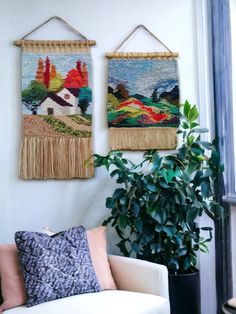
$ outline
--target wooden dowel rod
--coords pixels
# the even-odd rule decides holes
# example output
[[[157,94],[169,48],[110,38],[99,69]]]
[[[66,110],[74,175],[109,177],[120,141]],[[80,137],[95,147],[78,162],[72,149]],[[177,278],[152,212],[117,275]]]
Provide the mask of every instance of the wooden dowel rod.
[[[137,52],[139,53],[133,52],[134,53],[128,52],[123,53],[119,52],[115,52],[117,53],[106,53],[106,57],[109,59],[110,58],[176,58],[180,55],[179,54],[178,52],[141,52],[143,53]]]
[[[15,40],[13,44],[19,47],[24,46],[40,46],[51,46],[49,45],[58,46],[64,45],[69,46],[74,46],[78,45],[89,46],[94,46],[96,45],[96,41],[92,40]]]

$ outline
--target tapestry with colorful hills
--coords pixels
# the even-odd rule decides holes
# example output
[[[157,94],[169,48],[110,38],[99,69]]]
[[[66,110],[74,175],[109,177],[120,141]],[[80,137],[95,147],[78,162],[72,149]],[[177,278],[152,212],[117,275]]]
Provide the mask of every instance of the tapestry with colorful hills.
[[[135,147],[143,149],[152,148],[167,149],[176,146],[175,132],[179,124],[179,83],[177,67],[177,61],[174,59],[167,60],[154,58],[111,58],[109,61],[108,76],[108,84],[107,107],[108,125],[110,129],[110,145],[112,149],[136,149]],[[165,132],[164,138],[169,133],[174,140],[170,146],[167,142],[169,138],[166,138],[167,146],[161,139],[162,145],[157,144]],[[140,141],[145,138],[146,143],[131,144],[135,137],[137,138],[135,142]],[[153,130],[147,132],[147,128]],[[133,138],[131,134],[135,134]],[[150,142],[147,138],[151,138]]]
[[[37,145],[32,143],[31,148],[36,147],[33,153],[34,157],[44,156],[38,163],[43,164],[43,167],[33,166],[34,170],[30,173],[27,165],[21,172],[20,177],[25,178],[59,178],[88,177],[92,175],[94,171],[88,170],[84,166],[87,158],[92,154],[92,101],[91,78],[91,58],[89,53],[71,53],[66,54],[44,53],[23,53],[22,60],[22,99],[23,121],[23,138],[29,148],[29,142],[41,142]],[[80,159],[81,168],[74,158]],[[66,169],[65,173],[62,174],[60,169]],[[46,154],[48,160],[43,160]],[[54,149],[54,153],[49,153]],[[72,158],[72,154],[77,155]]]

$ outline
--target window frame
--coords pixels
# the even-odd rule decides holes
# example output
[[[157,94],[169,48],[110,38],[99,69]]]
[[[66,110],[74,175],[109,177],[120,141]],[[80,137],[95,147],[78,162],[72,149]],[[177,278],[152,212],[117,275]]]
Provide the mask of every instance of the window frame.
[[[226,185],[225,194],[223,200],[231,204],[236,204],[236,182],[235,178],[236,162],[236,144],[235,146],[236,138],[236,123],[235,126],[232,120],[230,123],[226,125],[226,135],[230,140],[228,141],[229,145],[229,153],[225,155],[225,159],[224,161],[226,166],[225,173],[225,181]],[[232,69],[231,75],[232,79],[232,102],[231,109],[232,117],[236,119],[236,59],[233,59],[232,57],[236,52],[236,32],[233,26],[235,23],[236,28],[236,22],[234,22],[233,15],[236,17],[236,4],[234,0],[230,0],[230,5],[231,39],[231,55]],[[234,13],[231,12],[234,10]]]

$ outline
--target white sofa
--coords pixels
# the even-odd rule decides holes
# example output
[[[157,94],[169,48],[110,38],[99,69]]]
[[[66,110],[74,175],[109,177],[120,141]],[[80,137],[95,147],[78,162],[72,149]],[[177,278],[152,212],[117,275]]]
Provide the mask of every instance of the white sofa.
[[[170,314],[168,286],[168,274],[165,266],[152,263],[145,261],[112,255],[114,256],[109,256],[109,260],[114,278],[117,285],[118,290],[109,290],[96,293],[91,293],[73,296],[48,302],[29,308],[22,306],[5,311],[6,314],[122,314]]]

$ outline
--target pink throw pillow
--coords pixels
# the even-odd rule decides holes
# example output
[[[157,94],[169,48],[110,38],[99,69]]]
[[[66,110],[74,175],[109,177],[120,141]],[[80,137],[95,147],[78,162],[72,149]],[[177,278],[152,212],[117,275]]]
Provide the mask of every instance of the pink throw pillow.
[[[15,244],[0,244],[0,269],[1,285],[1,289],[3,300],[3,302],[0,306],[0,312],[4,310],[24,304],[26,301],[26,293],[24,285],[23,276],[18,258],[17,250]]]
[[[93,266],[99,282],[102,291],[103,290],[112,290],[117,289],[112,276],[109,263],[108,260],[107,254],[106,231],[106,227],[97,227],[99,228],[92,229],[87,231],[87,236],[89,248]]]

